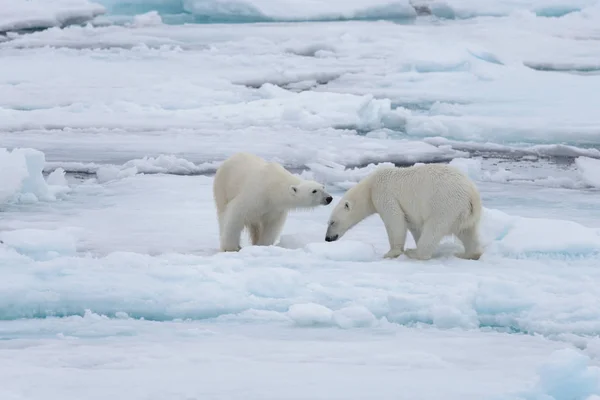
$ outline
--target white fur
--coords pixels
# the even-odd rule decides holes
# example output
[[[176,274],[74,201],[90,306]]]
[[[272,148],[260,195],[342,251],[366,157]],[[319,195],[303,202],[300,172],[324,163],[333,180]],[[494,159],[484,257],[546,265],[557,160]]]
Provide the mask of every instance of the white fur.
[[[478,229],[482,208],[479,191],[473,182],[456,168],[440,164],[428,164],[405,168],[383,167],[376,170],[346,192],[331,214],[326,235],[326,241],[333,241],[342,237],[348,230],[367,217],[376,213],[382,218],[389,238],[390,249],[385,258],[394,258],[404,253],[408,257],[425,260],[430,258],[444,236],[452,234],[456,235],[465,247],[465,252],[457,256],[467,259],[479,259],[481,252],[478,235]],[[417,244],[417,249],[404,249],[407,230],[411,232]]]
[[[217,170],[213,185],[213,193],[218,215],[221,251],[240,251],[241,233],[245,226],[249,231],[252,245],[273,245],[280,234],[289,210],[303,208],[311,208],[331,203],[332,197],[325,190],[323,185],[317,182],[304,180],[294,175],[277,163],[266,161],[255,155],[247,153],[237,153],[225,161]]]

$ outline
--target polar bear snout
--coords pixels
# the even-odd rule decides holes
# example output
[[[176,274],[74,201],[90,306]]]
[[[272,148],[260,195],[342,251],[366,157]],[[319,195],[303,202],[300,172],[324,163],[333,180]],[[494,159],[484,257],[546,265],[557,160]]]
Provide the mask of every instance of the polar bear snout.
[[[327,234],[325,238],[326,242],[331,242],[336,241],[339,237],[339,235],[337,234],[333,235],[330,236]]]
[[[328,195],[329,196],[325,197],[324,201],[324,205],[328,205],[332,202],[333,198],[332,196]]]

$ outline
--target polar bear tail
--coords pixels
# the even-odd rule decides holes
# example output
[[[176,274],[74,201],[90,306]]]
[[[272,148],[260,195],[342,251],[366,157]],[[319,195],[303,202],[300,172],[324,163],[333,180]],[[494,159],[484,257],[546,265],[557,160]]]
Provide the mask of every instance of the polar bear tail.
[[[471,227],[479,224],[482,213],[482,203],[481,198],[478,191],[476,190],[472,192],[472,193],[469,199],[469,208],[468,210],[469,214],[465,220],[464,227]]]

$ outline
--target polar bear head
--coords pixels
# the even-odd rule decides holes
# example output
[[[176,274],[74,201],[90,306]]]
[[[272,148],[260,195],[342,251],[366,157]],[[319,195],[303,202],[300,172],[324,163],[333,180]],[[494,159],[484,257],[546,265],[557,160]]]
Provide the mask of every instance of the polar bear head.
[[[331,203],[333,199],[329,193],[325,191],[324,185],[314,181],[304,181],[298,184],[290,186],[290,194],[292,197],[292,202],[299,208],[310,208],[322,205],[327,205]]]
[[[337,240],[343,236],[355,223],[355,219],[352,213],[352,202],[343,198],[333,210],[328,223],[325,240],[328,242],[332,242]]]
[[[325,239],[329,243],[339,239],[350,229],[370,215],[375,212],[372,202],[370,199],[369,190],[365,183],[360,183],[348,190],[335,207],[332,212],[329,219]]]

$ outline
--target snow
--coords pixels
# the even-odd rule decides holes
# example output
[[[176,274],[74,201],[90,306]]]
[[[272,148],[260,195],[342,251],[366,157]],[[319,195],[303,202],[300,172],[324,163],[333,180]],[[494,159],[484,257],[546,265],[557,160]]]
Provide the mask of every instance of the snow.
[[[600,199],[600,117],[597,111],[600,3],[596,1],[393,1],[140,0],[62,1],[0,3],[0,26],[14,31],[0,36],[0,358],[0,399],[130,398],[135,399],[398,399],[596,400],[599,395],[600,325]],[[389,248],[385,227],[377,215],[364,220],[338,242],[324,242],[327,218],[345,191],[381,165],[425,163],[447,162],[473,178],[481,192],[484,206],[480,237],[486,251],[478,262],[456,258],[463,246],[454,238],[446,238],[430,261],[382,258]],[[334,196],[333,204],[290,214],[279,242],[275,246],[253,247],[244,235],[241,252],[220,254],[212,190],[213,174],[225,158],[238,151],[248,151],[281,163],[301,177],[321,181]],[[416,246],[408,234],[407,247]]]
[[[383,161],[407,162],[441,160],[465,155],[451,148],[456,141],[477,143],[488,152],[500,146],[525,148],[527,153],[548,155],[578,152],[583,156],[599,156],[593,147],[600,135],[595,99],[600,87],[600,74],[576,72],[597,65],[598,48],[582,38],[598,37],[596,19],[579,11],[556,20],[518,14],[496,19],[476,18],[471,21],[404,25],[388,22],[342,22],[334,24],[245,24],[228,30],[219,25],[70,27],[17,36],[1,44],[0,87],[0,129],[4,130],[3,145],[11,147],[34,147],[45,152],[49,161],[124,163],[129,160],[168,153],[197,163],[220,161],[235,151],[246,150],[281,159],[295,168],[321,159],[351,166]],[[531,65],[546,65],[564,72],[534,70]],[[35,68],[51,56],[53,62],[43,69]],[[453,142],[430,141],[440,137]],[[557,95],[545,95],[553,87]]]
[[[311,243],[307,245],[307,250],[311,253],[326,259],[341,261],[352,261],[365,262],[374,260],[375,256],[374,250],[372,246],[359,242],[349,241],[331,244],[329,243]]]
[[[417,333],[408,329],[390,327],[377,331],[358,329],[340,331],[319,327],[270,327],[229,324],[212,325],[189,321],[161,323],[128,319],[107,319],[91,312],[83,316],[20,322],[5,322],[1,336],[12,340],[2,340],[2,359],[7,361],[0,364],[3,398],[69,398],[80,392],[91,400],[117,398],[125,393],[132,398],[215,398],[279,399],[284,398],[345,399],[375,397],[383,399],[398,399],[398,393],[418,393],[421,398],[436,399],[442,392],[446,398],[480,399],[494,393],[515,392],[529,387],[535,376],[536,366],[561,346],[532,337],[489,333],[485,335],[474,332],[441,334],[434,330],[424,330]],[[476,369],[464,362],[466,344],[473,353],[480,355]],[[27,335],[42,331],[45,337],[35,338]],[[433,373],[436,385],[429,384]]]
[[[87,0],[52,0],[48,1],[36,0],[0,0],[0,33],[8,31],[14,31],[30,29],[43,29],[57,26],[59,27],[86,22],[104,13],[106,8],[95,2],[91,2]]]

